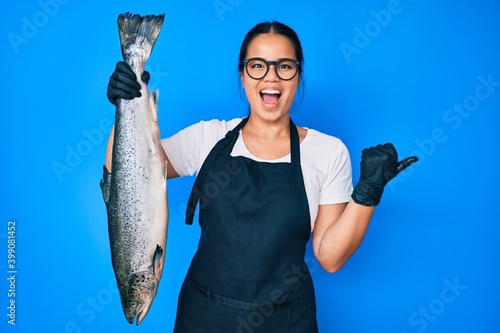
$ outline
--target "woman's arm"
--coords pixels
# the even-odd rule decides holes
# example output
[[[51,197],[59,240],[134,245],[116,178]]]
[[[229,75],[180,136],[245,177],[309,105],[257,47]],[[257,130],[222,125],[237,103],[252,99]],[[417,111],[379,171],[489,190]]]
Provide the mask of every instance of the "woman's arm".
[[[316,257],[321,266],[328,272],[333,273],[341,269],[343,266],[359,247],[366,233],[371,218],[375,208],[374,206],[367,206],[359,205],[352,200],[348,203],[325,205],[320,205],[313,232],[313,249]]]
[[[352,194],[352,198],[349,203],[325,205],[320,205],[313,232],[313,247],[316,258],[325,270],[332,273],[338,271],[354,253],[358,248],[364,237],[376,206],[380,201],[385,185],[399,173],[418,160],[414,155],[399,162],[397,152],[392,144],[388,143],[367,149],[362,151],[360,179]]]

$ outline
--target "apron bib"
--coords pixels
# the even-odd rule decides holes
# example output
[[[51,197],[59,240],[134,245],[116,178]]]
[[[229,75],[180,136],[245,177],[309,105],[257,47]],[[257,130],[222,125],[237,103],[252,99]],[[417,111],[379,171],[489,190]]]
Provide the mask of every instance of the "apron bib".
[[[200,204],[199,222],[201,227],[200,242],[180,292],[174,333],[215,333],[219,332],[254,333],[266,332],[273,333],[313,333],[317,331],[314,289],[307,265],[304,261],[306,246],[311,234],[309,210],[300,163],[299,137],[295,125],[290,121],[291,163],[258,162],[245,157],[230,155],[239,132],[249,118],[245,119],[217,143],[207,157],[195,181],[188,203],[186,223],[191,225],[198,200]]]

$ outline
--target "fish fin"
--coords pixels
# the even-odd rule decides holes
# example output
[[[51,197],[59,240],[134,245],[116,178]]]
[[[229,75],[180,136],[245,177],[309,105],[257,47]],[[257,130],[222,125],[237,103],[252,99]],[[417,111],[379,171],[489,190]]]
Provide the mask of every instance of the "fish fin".
[[[156,15],[149,15],[143,16],[127,12],[118,16],[118,24],[119,32],[122,54],[126,62],[128,63],[127,59],[130,58],[130,53],[137,49],[130,46],[135,45],[140,45],[146,42],[149,44],[150,48],[141,48],[142,57],[144,61],[148,59],[162,27],[165,15],[164,14]]]
[[[158,122],[158,106],[159,90],[157,89],[153,90],[151,90],[149,96],[150,107],[152,114],[153,120],[154,122]]]
[[[104,201],[107,207],[109,201],[110,191],[111,173],[110,174],[106,167],[107,166],[103,166],[103,176],[100,182],[100,186]]]
[[[153,273],[156,279],[159,281],[161,277],[163,269],[165,258],[164,251],[160,245],[157,245],[155,252],[153,256]]]

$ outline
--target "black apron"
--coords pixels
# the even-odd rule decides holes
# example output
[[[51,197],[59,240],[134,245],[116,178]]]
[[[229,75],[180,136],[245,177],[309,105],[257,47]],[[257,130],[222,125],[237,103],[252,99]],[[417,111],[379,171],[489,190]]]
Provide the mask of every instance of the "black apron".
[[[310,216],[300,162],[299,136],[295,125],[290,121],[291,163],[258,162],[245,157],[230,155],[239,132],[249,118],[245,119],[216,144],[206,159],[195,181],[188,204],[185,223],[192,224],[195,210],[199,199],[200,205],[199,221],[201,228],[201,235],[198,247],[180,292],[174,333],[257,333],[261,332],[278,333],[317,333],[315,293],[309,270],[304,260],[306,245],[311,235]]]

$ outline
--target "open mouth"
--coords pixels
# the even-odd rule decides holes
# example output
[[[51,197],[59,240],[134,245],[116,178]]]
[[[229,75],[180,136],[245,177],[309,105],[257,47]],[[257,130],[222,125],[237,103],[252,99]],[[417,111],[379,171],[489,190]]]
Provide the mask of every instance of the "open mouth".
[[[281,96],[281,92],[278,90],[274,90],[264,89],[266,90],[261,90],[260,95],[263,102],[268,105],[276,105],[278,102]]]

